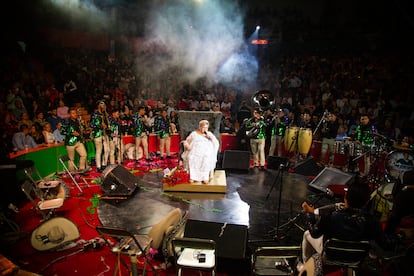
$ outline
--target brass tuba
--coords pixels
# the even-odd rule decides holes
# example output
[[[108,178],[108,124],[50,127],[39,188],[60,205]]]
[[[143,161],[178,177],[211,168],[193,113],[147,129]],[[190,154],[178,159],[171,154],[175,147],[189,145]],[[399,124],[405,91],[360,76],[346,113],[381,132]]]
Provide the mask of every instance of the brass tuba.
[[[253,105],[260,108],[263,111],[268,109],[272,107],[274,103],[274,97],[272,93],[270,91],[266,90],[259,90],[253,95],[251,100]]]

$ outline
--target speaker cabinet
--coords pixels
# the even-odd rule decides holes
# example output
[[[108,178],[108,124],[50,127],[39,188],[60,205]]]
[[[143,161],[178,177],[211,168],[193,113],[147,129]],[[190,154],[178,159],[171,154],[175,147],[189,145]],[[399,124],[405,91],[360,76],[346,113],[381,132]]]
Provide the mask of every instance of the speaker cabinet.
[[[295,167],[293,169],[295,173],[300,174],[306,176],[316,176],[321,172],[322,168],[319,166],[317,164],[314,158],[313,157],[309,157],[309,158],[297,163]]]
[[[226,150],[223,155],[222,168],[225,169],[246,170],[248,170],[250,165],[250,152],[248,151],[232,150]]]
[[[333,185],[337,186],[338,185],[346,185],[352,182],[354,177],[353,175],[334,168],[325,167],[308,185],[325,193],[329,190],[329,186]]]
[[[137,176],[136,177],[124,167],[119,165],[110,165],[103,171],[102,176],[101,188],[104,194],[108,196],[130,196],[135,190],[138,184]]]
[[[244,259],[246,256],[246,251],[248,239],[248,227],[243,225],[230,224],[196,220],[187,220],[184,232],[184,237],[208,239],[214,240],[216,243],[217,256],[222,258],[237,259]]]
[[[286,168],[288,165],[288,161],[290,160],[286,157],[268,156],[267,163],[267,169],[279,170],[281,167]]]

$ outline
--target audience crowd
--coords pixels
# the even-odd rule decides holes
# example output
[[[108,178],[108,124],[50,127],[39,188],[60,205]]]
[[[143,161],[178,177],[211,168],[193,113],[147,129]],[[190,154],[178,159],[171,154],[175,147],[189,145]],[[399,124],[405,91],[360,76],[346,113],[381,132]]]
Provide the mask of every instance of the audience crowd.
[[[195,84],[181,83],[165,92],[145,86],[141,76],[134,73],[134,68],[138,65],[122,60],[134,60],[132,55],[127,59],[109,60],[106,53],[71,49],[60,49],[55,55],[66,57],[52,66],[62,68],[59,73],[47,71],[43,62],[26,55],[10,55],[8,62],[8,70],[2,80],[0,104],[0,111],[2,120],[1,135],[10,152],[14,149],[11,143],[13,135],[21,125],[28,125],[30,134],[38,144],[45,143],[42,132],[46,123],[50,124],[52,132],[56,130],[58,122],[68,117],[68,108],[74,106],[83,107],[89,115],[96,109],[96,100],[107,99],[109,109],[119,109],[121,119],[127,130],[133,115],[143,104],[146,108],[146,112],[149,118],[165,107],[177,129],[172,131],[179,131],[178,110],[209,111],[221,111],[223,115],[222,131],[235,134],[239,129],[243,119],[251,117],[253,108],[257,107],[251,99],[256,91],[247,91],[221,84],[215,84],[209,87],[201,80]],[[274,97],[270,111],[275,107],[283,109],[287,117],[299,118],[307,109],[313,116],[314,123],[318,121],[325,111],[337,114],[341,132],[350,137],[358,122],[360,114],[368,114],[381,133],[398,144],[404,137],[413,145],[412,124],[414,116],[410,92],[409,66],[404,63],[404,59],[397,56],[382,56],[366,53],[367,54],[317,55],[286,56],[277,64],[267,66],[263,73],[268,77],[265,82]]]

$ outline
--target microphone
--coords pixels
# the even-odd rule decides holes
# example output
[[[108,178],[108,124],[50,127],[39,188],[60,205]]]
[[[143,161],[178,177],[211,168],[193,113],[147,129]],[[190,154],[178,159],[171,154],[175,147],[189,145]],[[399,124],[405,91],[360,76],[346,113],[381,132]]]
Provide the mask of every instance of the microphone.
[[[211,138],[208,134],[206,130],[204,133],[204,135],[207,139],[211,140]]]

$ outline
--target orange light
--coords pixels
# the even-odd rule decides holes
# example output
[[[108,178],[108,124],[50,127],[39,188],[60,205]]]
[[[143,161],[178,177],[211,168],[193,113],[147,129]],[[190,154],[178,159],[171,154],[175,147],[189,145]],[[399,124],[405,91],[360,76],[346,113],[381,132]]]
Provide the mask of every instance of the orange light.
[[[268,44],[268,40],[264,39],[259,39],[261,40],[255,39],[257,40],[253,40],[252,39],[251,44],[258,45],[266,45]]]

